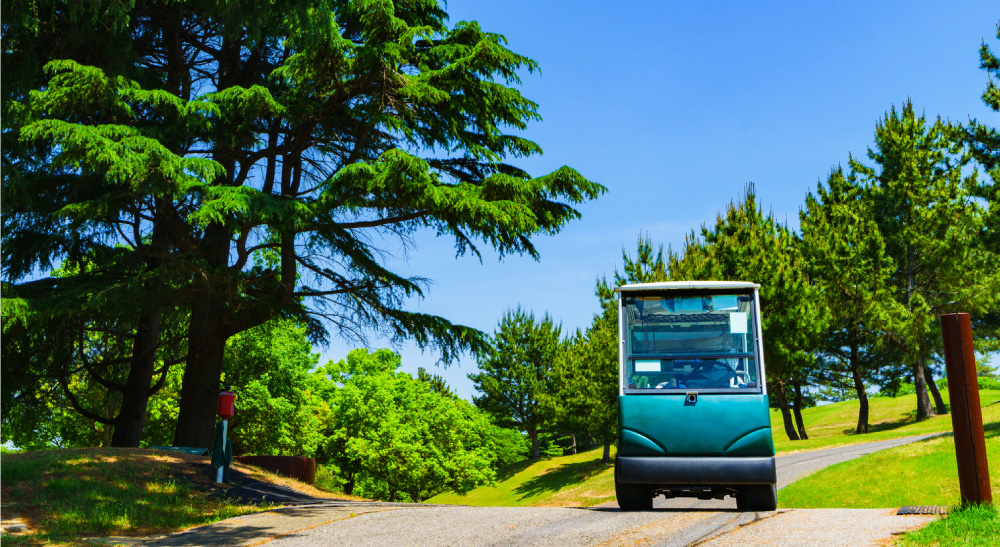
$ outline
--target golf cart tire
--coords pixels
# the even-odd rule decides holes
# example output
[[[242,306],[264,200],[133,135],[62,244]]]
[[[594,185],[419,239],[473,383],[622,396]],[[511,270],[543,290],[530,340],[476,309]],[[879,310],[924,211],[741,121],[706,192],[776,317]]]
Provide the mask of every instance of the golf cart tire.
[[[635,484],[620,483],[616,481],[615,486],[617,502],[621,510],[626,511],[643,511],[652,509],[652,505],[653,497],[649,487],[645,485]]]
[[[736,496],[737,504],[738,511],[774,511],[777,507],[777,497],[775,484],[765,484],[763,485],[753,485],[743,487]]]

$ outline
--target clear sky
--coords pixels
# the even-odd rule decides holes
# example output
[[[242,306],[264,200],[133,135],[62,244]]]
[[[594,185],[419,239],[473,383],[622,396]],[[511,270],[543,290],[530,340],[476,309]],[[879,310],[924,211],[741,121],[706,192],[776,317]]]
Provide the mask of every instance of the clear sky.
[[[619,266],[623,247],[633,253],[638,235],[648,233],[655,243],[679,247],[685,234],[709,222],[752,181],[764,207],[795,228],[806,194],[837,165],[865,155],[878,120],[892,107],[910,98],[918,112],[965,123],[971,116],[1000,127],[1000,118],[979,100],[988,78],[978,67],[978,48],[985,39],[995,51],[1000,4],[994,1],[927,1],[749,2],[452,0],[446,5],[452,21],[476,20],[485,30],[505,35],[512,50],[537,60],[542,73],[525,74],[521,93],[538,103],[542,119],[522,133],[542,146],[544,155],[518,162],[536,177],[566,164],[610,189],[604,197],[579,208],[583,216],[556,236],[537,238],[540,260],[483,253],[483,263],[469,256],[456,259],[452,242],[427,233],[417,237],[417,249],[390,262],[398,271],[434,280],[423,301],[414,301],[412,308],[492,333],[505,310],[520,305],[540,315],[547,312],[568,331],[587,326],[597,309],[594,280]],[[471,357],[447,368],[435,367],[437,357],[408,345],[394,349],[402,353],[404,370],[415,373],[418,365],[443,376],[462,397],[470,398],[474,390],[466,375],[477,368]],[[322,361],[342,359],[355,344],[335,339],[323,352]],[[387,340],[369,339],[370,348],[388,347]]]

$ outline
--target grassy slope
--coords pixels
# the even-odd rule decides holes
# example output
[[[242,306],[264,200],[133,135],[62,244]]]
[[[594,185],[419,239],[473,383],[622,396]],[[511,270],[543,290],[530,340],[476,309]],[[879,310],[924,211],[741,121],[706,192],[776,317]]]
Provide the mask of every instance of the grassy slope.
[[[590,506],[614,499],[613,469],[600,463],[601,450],[593,450],[573,456],[560,457],[534,462],[522,462],[503,470],[495,486],[479,488],[465,495],[446,493],[430,498],[427,502],[484,506]],[[780,413],[772,411],[772,427],[777,453],[785,453],[903,437],[917,434],[950,431],[952,427],[950,415],[941,416],[918,423],[914,419],[916,402],[915,395],[871,399],[870,420],[872,432],[866,435],[854,435],[857,419],[858,401],[851,401],[807,409],[803,414],[810,440],[789,442],[784,433]],[[981,398],[984,406],[1000,401],[1000,391],[982,391]],[[990,422],[1000,421],[1000,417],[988,414],[986,420]],[[778,498],[783,504],[786,488]]]
[[[4,454],[0,471],[4,519],[20,518],[33,532],[27,535],[2,534],[3,545],[79,545],[87,536],[140,536],[169,533],[239,515],[260,511],[265,507],[237,505],[206,494],[214,489],[213,478],[201,472],[208,458],[141,449],[76,449]],[[258,479],[290,486],[314,495],[323,494],[295,481],[266,473],[254,467],[234,463],[234,467]]]
[[[849,508],[880,507],[897,507],[907,505],[954,505],[960,503],[960,498],[954,440],[951,434],[868,455],[864,457],[832,466],[796,482],[782,490],[779,501],[782,507],[840,507]],[[990,464],[991,484],[995,499],[1000,500],[1000,402],[988,403],[984,392],[983,418],[986,431],[987,458]]]
[[[615,499],[613,477],[610,467],[601,463],[603,451],[599,448],[571,455],[532,462],[526,461],[506,467],[500,471],[496,485],[478,488],[464,496],[449,492],[430,498],[427,503],[458,504],[484,506],[590,506]]]

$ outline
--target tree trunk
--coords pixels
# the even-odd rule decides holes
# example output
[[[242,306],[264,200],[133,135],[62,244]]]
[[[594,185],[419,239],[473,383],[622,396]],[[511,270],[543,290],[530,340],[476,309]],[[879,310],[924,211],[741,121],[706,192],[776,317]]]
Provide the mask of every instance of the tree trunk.
[[[776,397],[779,409],[782,413],[784,429],[790,441],[800,440],[795,430],[787,399],[784,390],[784,384],[779,380],[776,381],[772,390]]]
[[[916,354],[912,372],[917,401],[917,412],[916,419],[920,421],[935,416],[934,410],[931,406],[927,392],[925,378],[924,356],[918,343],[914,349]],[[911,303],[915,287],[915,254],[912,245],[907,245],[907,307],[912,316],[913,311]]]
[[[216,410],[225,346],[227,338],[220,328],[222,305],[215,296],[206,291],[195,295],[192,301],[188,340],[188,356],[182,381],[179,405],[179,412],[174,441],[175,446],[211,448],[213,444]]]
[[[571,439],[571,445],[568,450],[569,454],[567,455],[576,455],[577,453],[577,445],[575,433],[570,435]]]
[[[934,400],[937,414],[948,414],[948,409],[944,402],[940,392],[937,387],[929,368],[925,366],[924,369],[926,383]]]
[[[141,440],[153,375],[156,367],[156,352],[160,344],[161,324],[161,305],[155,301],[145,301],[140,303],[140,314],[136,330],[129,370],[122,396],[122,401],[110,446],[121,447],[138,447]],[[152,234],[145,265],[148,272],[155,272],[163,266],[166,254],[169,250],[169,239],[162,217],[166,204],[157,199]],[[164,287],[164,281],[158,275],[144,284],[143,291],[151,295],[161,292]]]
[[[917,397],[917,412],[916,419],[920,421],[936,415],[930,402],[925,381],[924,359],[921,354],[917,358],[913,366],[913,376],[915,389]]]
[[[869,409],[869,403],[864,383],[860,364],[859,349],[859,345],[855,337],[850,342],[850,352],[849,363],[855,390],[859,400],[859,410],[858,423],[856,429],[856,434],[864,434],[868,433]]]
[[[152,379],[156,363],[156,350],[159,345],[161,312],[157,306],[151,306],[155,309],[146,310],[140,317],[133,346],[133,352],[122,398],[121,406],[111,441],[111,447],[138,447],[141,440]]]
[[[800,440],[804,440],[808,439],[801,412],[803,404],[803,399],[801,385],[797,382],[793,383],[795,396],[793,410],[798,433]]]
[[[540,449],[538,437],[538,433],[537,426],[532,425],[527,428],[528,435],[531,441],[531,453],[530,458],[535,460],[540,459]]]
[[[604,442],[604,446],[602,458],[602,463],[607,464],[611,464],[610,449],[612,443],[613,442],[609,439]]]

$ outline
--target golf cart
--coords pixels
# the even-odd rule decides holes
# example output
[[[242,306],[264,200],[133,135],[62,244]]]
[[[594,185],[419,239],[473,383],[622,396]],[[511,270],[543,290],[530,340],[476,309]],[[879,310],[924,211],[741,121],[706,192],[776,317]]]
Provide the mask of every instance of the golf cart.
[[[618,503],[623,510],[651,509],[654,497],[736,498],[738,510],[763,511],[776,509],[776,473],[768,401],[765,385],[758,288],[756,283],[720,281],[678,281],[618,286],[620,375],[618,449],[615,465],[615,484]]]

